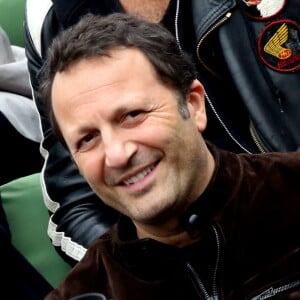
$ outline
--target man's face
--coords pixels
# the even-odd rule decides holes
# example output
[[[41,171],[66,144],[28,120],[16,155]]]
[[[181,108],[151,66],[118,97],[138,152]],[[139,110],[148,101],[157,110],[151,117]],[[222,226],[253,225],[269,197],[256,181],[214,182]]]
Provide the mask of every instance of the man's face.
[[[179,113],[176,93],[158,80],[153,67],[142,53],[135,49],[122,49],[111,51],[111,57],[99,57],[80,61],[64,72],[56,74],[52,89],[53,111],[72,155],[80,171],[92,188],[104,202],[137,222],[152,223],[181,211],[199,196],[209,181],[206,147],[200,134],[205,129],[206,121],[202,86],[198,81],[194,81],[187,99],[187,108],[191,116],[185,120]]]

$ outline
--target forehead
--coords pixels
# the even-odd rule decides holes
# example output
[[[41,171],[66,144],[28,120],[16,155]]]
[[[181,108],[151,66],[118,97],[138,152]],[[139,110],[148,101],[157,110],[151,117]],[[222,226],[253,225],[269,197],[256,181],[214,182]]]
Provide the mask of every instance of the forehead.
[[[150,77],[156,77],[156,72],[146,56],[139,50],[134,48],[123,48],[115,48],[109,52],[109,56],[97,56],[85,59],[81,59],[75,62],[62,72],[58,72],[54,77],[52,88],[52,98],[55,99],[56,92],[63,85],[65,92],[67,91],[65,90],[77,92],[76,89],[77,83],[84,82],[86,87],[88,88],[98,84],[107,85],[121,78],[125,75],[128,78],[148,79]]]
[[[62,109],[68,110],[71,107],[90,102],[97,101],[101,98],[110,97],[110,99],[117,97],[125,97],[125,89],[128,94],[131,92],[140,92],[146,89],[148,90],[155,86],[159,86],[156,73],[153,67],[147,58],[140,50],[132,48],[118,48],[110,52],[108,56],[85,59],[76,62],[67,69],[55,75],[52,88],[52,105],[54,112],[57,118]]]

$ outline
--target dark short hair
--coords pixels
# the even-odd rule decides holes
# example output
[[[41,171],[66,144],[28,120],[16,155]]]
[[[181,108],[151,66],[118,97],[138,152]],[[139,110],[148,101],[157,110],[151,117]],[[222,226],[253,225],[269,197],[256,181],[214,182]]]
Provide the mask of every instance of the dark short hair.
[[[187,53],[181,51],[173,35],[160,24],[148,22],[128,14],[115,13],[107,16],[97,16],[90,14],[83,16],[77,24],[63,31],[54,39],[50,48],[48,51],[46,61],[42,70],[41,75],[40,96],[44,98],[47,102],[48,111],[54,132],[62,143],[66,146],[52,110],[51,99],[51,91],[54,78],[56,73],[64,71],[80,60],[101,56],[110,56],[110,51],[118,47],[135,48],[141,51],[147,58],[153,66],[161,82],[173,88],[179,94],[179,110],[183,114],[186,106],[185,99],[192,82],[197,76],[195,67],[191,59]]]

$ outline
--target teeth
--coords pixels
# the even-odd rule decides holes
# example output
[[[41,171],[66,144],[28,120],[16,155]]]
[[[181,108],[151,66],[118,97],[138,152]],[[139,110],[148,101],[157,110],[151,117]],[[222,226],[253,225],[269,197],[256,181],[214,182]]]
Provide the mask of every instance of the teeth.
[[[153,166],[151,166],[149,167],[136,175],[132,177],[127,180],[124,181],[124,184],[127,185],[133,184],[142,179],[147,175],[153,170]]]

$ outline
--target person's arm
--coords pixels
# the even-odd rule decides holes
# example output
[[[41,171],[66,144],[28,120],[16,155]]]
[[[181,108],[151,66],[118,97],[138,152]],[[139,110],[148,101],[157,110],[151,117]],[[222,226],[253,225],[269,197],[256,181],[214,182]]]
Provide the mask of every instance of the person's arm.
[[[117,220],[118,213],[107,206],[94,194],[78,171],[71,159],[68,151],[58,142],[53,134],[45,108],[46,104],[38,95],[39,82],[38,78],[43,62],[44,50],[41,48],[47,49],[53,38],[57,33],[59,29],[56,19],[51,7],[52,3],[50,0],[46,1],[31,1],[27,1],[24,30],[25,30],[25,46],[31,83],[32,87],[33,97],[40,115],[40,124],[42,132],[41,153],[45,159],[41,177],[41,181],[45,204],[49,210],[50,216],[48,230],[48,234],[54,246],[67,262],[73,264],[80,260],[85,253],[88,246],[96,239],[107,231]]]

